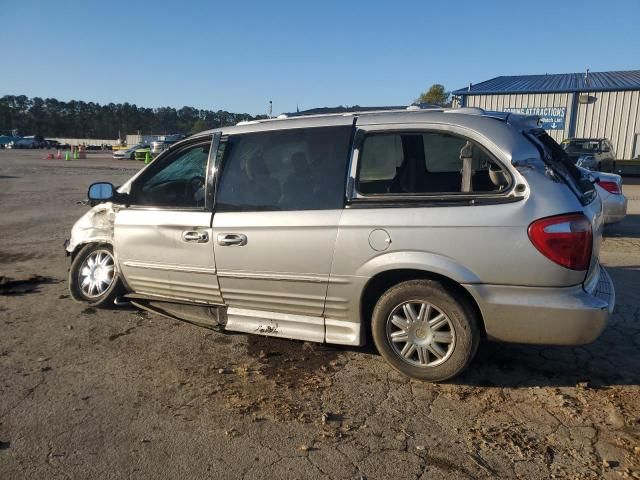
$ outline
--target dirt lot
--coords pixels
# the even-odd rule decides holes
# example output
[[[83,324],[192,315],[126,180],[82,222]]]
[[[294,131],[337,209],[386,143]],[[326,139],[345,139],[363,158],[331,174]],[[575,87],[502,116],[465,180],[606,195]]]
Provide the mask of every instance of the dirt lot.
[[[451,383],[438,385],[410,381],[391,370],[372,349],[351,349],[241,335],[226,335],[130,309],[95,310],[73,302],[67,294],[67,262],[62,245],[73,223],[87,208],[75,202],[84,198],[89,182],[103,179],[118,184],[135,172],[141,163],[113,160],[99,153],[79,161],[41,160],[43,152],[0,151],[0,275],[5,277],[0,283],[0,479],[13,478],[390,478],[399,479],[513,477],[534,478],[640,478],[640,185],[626,186],[631,211],[626,221],[608,231],[601,256],[617,287],[617,311],[603,336],[593,345],[572,348],[484,344],[471,370]]]

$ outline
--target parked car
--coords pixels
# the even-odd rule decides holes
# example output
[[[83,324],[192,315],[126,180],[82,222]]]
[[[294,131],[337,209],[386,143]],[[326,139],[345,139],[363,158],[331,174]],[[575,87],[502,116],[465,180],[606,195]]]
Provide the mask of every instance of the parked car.
[[[0,148],[6,148],[8,144],[16,140],[16,137],[8,135],[0,135]]]
[[[159,154],[163,151],[167,149],[171,144],[172,143],[168,142],[162,140],[158,140],[151,143],[151,152],[154,156]]]
[[[170,147],[171,145],[184,138],[184,135],[180,134],[173,134],[171,135],[166,135],[162,137],[156,141],[152,142],[151,147],[151,153],[155,156],[159,154],[163,151]]]
[[[481,338],[516,343],[574,345],[591,342],[601,334],[615,305],[614,286],[598,259],[603,227],[602,205],[591,180],[570,161],[562,148],[537,124],[539,118],[464,108],[455,110],[429,110],[329,115],[254,121],[198,134],[172,146],[119,188],[104,182],[92,184],[87,194],[94,207],[75,223],[65,249],[72,259],[68,283],[72,298],[98,307],[126,300],[156,313],[225,330],[335,344],[362,345],[370,334],[380,354],[397,370],[416,379],[439,381],[458,375],[472,361]]]
[[[45,139],[45,142],[46,148],[53,149],[60,149],[62,146],[58,140],[49,139]]]
[[[20,137],[11,141],[6,144],[6,148],[11,149],[34,149],[39,148],[38,142],[32,137]]]
[[[28,140],[32,142],[31,148],[46,148],[47,144],[47,143],[43,136],[39,135],[34,135],[32,136],[28,136],[23,139]]]
[[[611,224],[618,223],[625,218],[627,210],[627,197],[623,194],[622,183],[622,178],[620,175],[600,172],[591,172],[583,168],[579,167],[585,175],[590,175],[592,179],[603,205],[604,219],[604,224]]]
[[[616,166],[616,159],[614,150],[610,141],[605,138],[570,138],[563,140],[562,145],[569,158],[578,166],[594,171],[615,172]]]
[[[136,150],[143,148],[147,148],[148,146],[144,144],[137,144],[126,149],[122,149],[114,150],[112,155],[114,159],[129,159],[134,160],[135,158]]]
[[[148,146],[144,146],[144,147],[136,149],[134,157],[137,160],[143,161],[147,159],[147,156],[151,154],[151,148]]]

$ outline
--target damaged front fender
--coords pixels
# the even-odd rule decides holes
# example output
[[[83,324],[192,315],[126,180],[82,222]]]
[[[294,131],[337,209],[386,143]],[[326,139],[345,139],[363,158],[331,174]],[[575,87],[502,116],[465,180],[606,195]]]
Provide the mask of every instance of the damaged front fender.
[[[68,254],[73,255],[80,248],[84,245],[91,243],[106,243],[113,244],[115,215],[116,211],[112,203],[103,203],[97,205],[84,214],[73,226],[71,232],[71,237],[65,248]]]

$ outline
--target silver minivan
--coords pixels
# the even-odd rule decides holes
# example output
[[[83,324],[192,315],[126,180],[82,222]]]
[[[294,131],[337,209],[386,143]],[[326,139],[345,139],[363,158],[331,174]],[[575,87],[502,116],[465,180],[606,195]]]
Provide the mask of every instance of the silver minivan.
[[[466,108],[451,110],[392,111],[299,117],[248,122],[195,135],[172,146],[118,189],[106,182],[90,185],[88,196],[95,206],[74,225],[65,249],[72,259],[68,283],[73,298],[99,307],[127,301],[157,313],[222,330],[356,346],[371,337],[381,355],[395,368],[413,378],[439,382],[457,375],[471,362],[481,339],[536,344],[576,345],[594,341],[603,330],[615,303],[613,284],[598,260],[603,226],[602,205],[588,176],[575,167],[558,144],[538,126],[538,118]]]

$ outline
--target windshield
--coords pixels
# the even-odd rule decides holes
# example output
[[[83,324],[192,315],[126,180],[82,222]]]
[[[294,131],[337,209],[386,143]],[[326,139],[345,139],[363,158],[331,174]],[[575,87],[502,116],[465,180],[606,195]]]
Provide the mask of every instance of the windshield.
[[[601,142],[597,140],[581,139],[577,139],[575,140],[565,141],[562,146],[567,153],[578,153],[576,154],[591,153],[598,152],[601,148]]]

